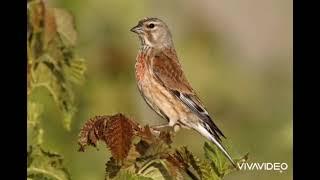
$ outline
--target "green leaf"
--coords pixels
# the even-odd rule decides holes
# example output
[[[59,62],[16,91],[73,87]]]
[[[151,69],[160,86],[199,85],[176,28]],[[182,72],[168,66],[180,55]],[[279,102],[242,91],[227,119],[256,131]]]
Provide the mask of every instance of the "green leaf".
[[[45,179],[50,180],[67,180],[71,179],[69,174],[65,167],[63,165],[63,159],[61,155],[54,153],[45,151],[38,145],[34,146],[30,146],[27,155],[27,178],[29,178],[35,180],[41,180]]]
[[[33,72],[33,85],[32,83],[33,88],[40,87],[44,87],[47,89],[62,112],[64,116],[64,126],[69,130],[70,128],[71,120],[73,116],[76,111],[74,104],[74,96],[70,86],[69,82],[65,80],[65,78],[61,69],[53,58],[50,55],[46,54],[40,57],[42,61]]]
[[[140,175],[134,174],[124,170],[121,170],[118,174],[114,179],[119,180],[154,180],[151,178],[145,177]],[[106,177],[106,179],[111,179],[107,177]]]
[[[123,167],[128,167],[132,166],[136,163],[137,159],[138,158],[142,155],[138,152],[137,147],[136,145],[132,144],[127,156],[123,161],[122,164]]]
[[[226,166],[228,166],[226,158],[224,156],[214,144],[210,144],[206,142],[205,143],[204,145],[205,157],[210,160],[212,168],[213,168],[220,177],[223,176],[223,172]]]
[[[41,104],[37,103],[34,102],[28,99],[27,106],[27,121],[28,127],[32,129],[32,141],[35,141],[36,144],[42,144],[43,138],[43,130],[40,126],[40,118],[43,111],[43,107]]]
[[[87,69],[86,68],[85,60],[82,58],[74,57],[69,63],[68,69],[67,67],[65,70],[66,76],[69,77],[70,81],[71,81],[78,84],[82,84],[84,82],[85,78],[85,73]]]
[[[40,121],[40,117],[43,111],[43,106],[41,104],[34,102],[30,100],[28,100],[27,107],[27,112],[28,110],[27,115],[28,125],[33,126],[38,125]]]
[[[207,143],[204,144],[205,157],[210,161],[210,164],[216,173],[219,177],[223,177],[228,174],[232,172],[238,170],[232,165],[231,165],[227,158],[224,155],[214,144],[205,142]],[[234,160],[236,164],[239,162],[245,162],[248,158],[248,152],[246,155],[241,158],[237,159]]]
[[[169,180],[173,179],[169,172],[168,166],[166,164],[164,159],[150,159],[152,160],[145,161],[145,162],[142,167],[138,170],[138,174],[143,176],[145,177],[149,177],[156,180]]]
[[[166,143],[162,141],[157,141],[159,142],[154,142],[150,144],[149,145],[148,149],[146,151],[143,156],[144,157],[151,157],[160,158],[160,156],[169,152],[169,147]]]
[[[114,178],[120,170],[121,166],[119,164],[118,165],[116,161],[112,156],[109,161],[106,164],[106,177],[108,177],[110,179]]]
[[[55,8],[54,11],[54,15],[56,20],[57,30],[59,34],[65,45],[73,47],[74,46],[75,46],[77,38],[77,33],[75,29],[75,21],[73,16],[67,11],[63,9]]]
[[[176,156],[178,156],[180,157],[180,161],[182,160],[186,163],[190,165],[197,173],[200,178],[200,179],[207,180],[218,180],[220,179],[212,169],[210,165],[207,161],[203,160],[201,160],[190,152],[186,147],[183,147],[176,150]]]

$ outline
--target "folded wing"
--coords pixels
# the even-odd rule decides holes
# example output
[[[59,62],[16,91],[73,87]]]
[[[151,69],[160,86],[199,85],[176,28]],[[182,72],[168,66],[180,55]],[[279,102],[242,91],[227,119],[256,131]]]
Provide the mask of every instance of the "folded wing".
[[[163,51],[156,53],[153,59],[152,64],[152,69],[155,76],[157,80],[171,92],[176,97],[184,104],[194,113],[202,120],[203,126],[205,128],[217,139],[221,142],[220,136],[225,137],[221,131],[214,123],[205,108],[188,82],[183,72],[180,64],[177,59],[174,52],[173,53],[169,50]]]

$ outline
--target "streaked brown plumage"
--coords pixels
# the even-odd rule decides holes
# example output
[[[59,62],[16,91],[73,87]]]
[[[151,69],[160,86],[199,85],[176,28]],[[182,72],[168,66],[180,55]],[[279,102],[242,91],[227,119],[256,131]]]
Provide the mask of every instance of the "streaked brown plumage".
[[[172,40],[171,34],[166,24],[161,20],[157,18],[144,18],[138,22],[138,25],[132,28],[131,31],[137,34],[141,42],[141,46],[138,54],[135,68],[136,72],[136,78],[139,90],[142,96],[149,106],[158,114],[162,117],[168,120],[168,126],[174,127],[177,126],[189,129],[193,129],[214,143],[222,151],[235,167],[236,167],[235,163],[222,145],[220,137],[225,137],[212,120],[204,106],[191,86],[185,76],[179,62]]]

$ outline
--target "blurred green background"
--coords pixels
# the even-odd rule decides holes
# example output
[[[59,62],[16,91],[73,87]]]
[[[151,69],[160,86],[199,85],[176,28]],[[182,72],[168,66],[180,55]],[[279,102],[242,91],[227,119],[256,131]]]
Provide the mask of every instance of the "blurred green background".
[[[164,20],[171,29],[176,49],[186,75],[220,128],[228,138],[228,142],[232,147],[231,152],[233,156],[237,157],[249,152],[249,162],[285,162],[289,165],[288,170],[282,173],[275,171],[240,171],[227,176],[225,180],[244,179],[249,180],[292,179],[292,0],[263,0],[259,1],[249,0],[238,1],[234,0],[224,1],[220,0],[156,1],[147,0],[133,1],[107,0],[48,0],[47,3],[52,7],[65,8],[74,14],[79,35],[77,50],[77,54],[86,59],[87,66],[86,81],[82,86],[75,86],[78,111],[72,122],[71,131],[66,131],[63,127],[61,121],[62,116],[58,113],[58,109],[46,92],[41,95],[42,101],[47,105],[42,122],[44,129],[44,143],[45,147],[60,153],[65,157],[65,162],[74,180],[103,180],[105,173],[105,163],[109,157],[104,143],[98,146],[99,151],[89,147],[85,153],[77,152],[78,147],[77,140],[79,131],[86,120],[96,115],[108,115],[122,112],[144,124],[157,124],[165,122],[149,109],[137,90],[134,75],[134,69],[135,59],[139,45],[137,37],[128,30],[136,24],[138,20],[144,17],[158,17]],[[205,139],[195,132],[183,130],[176,135],[175,145],[186,145],[197,155],[203,158],[203,151],[202,147]]]

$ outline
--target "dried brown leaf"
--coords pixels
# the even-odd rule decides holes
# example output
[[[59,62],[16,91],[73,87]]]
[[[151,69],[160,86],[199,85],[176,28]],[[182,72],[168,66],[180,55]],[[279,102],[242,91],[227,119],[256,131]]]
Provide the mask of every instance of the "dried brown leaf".
[[[92,118],[86,122],[80,132],[79,136],[78,143],[80,146],[79,152],[80,151],[84,151],[85,146],[89,145],[96,146],[98,140],[100,140],[102,136],[103,137],[105,129],[106,123],[106,122],[109,118],[109,116],[94,116],[96,117]]]
[[[79,136],[78,142],[80,146],[79,151],[84,151],[84,147],[88,145],[96,146],[98,140],[103,140],[111,151],[113,157],[117,160],[122,160],[127,157],[129,151],[132,143],[133,133],[133,129],[129,119],[121,114],[117,114],[113,116],[97,116],[91,119],[87,122],[85,124],[81,130]]]
[[[37,2],[33,2],[29,4],[28,5],[28,9],[30,13],[30,21],[32,28],[34,32],[40,32],[42,30],[43,26],[43,19],[45,11],[45,5],[43,1],[41,0]]]
[[[131,123],[129,123],[130,120],[123,115],[121,114],[117,114],[115,115],[110,117],[109,121],[107,121],[107,127],[104,133],[104,139],[106,143],[110,149],[113,157],[117,160],[123,160],[127,156],[130,149],[131,143],[132,143],[133,131]]]
[[[45,12],[44,27],[44,44],[46,45],[56,36],[57,28],[56,22],[54,14],[54,9],[50,8],[47,8]]]

